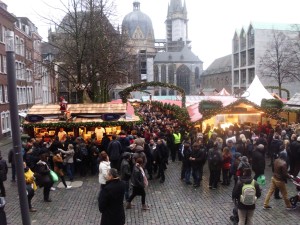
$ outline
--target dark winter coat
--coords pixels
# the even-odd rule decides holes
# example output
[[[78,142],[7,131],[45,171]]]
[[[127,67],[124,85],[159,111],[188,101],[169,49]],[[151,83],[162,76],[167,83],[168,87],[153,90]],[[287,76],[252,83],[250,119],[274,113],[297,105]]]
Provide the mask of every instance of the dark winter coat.
[[[252,170],[256,173],[254,174],[260,175],[264,174],[265,166],[265,157],[263,153],[259,150],[255,149],[257,150],[253,151],[252,156]],[[262,151],[264,151],[263,149]]]
[[[125,223],[125,214],[123,205],[123,201],[125,190],[125,184],[121,181],[118,179],[108,180],[105,186],[101,191],[98,198],[98,204],[99,210],[102,214],[101,221],[101,225],[124,225]]]
[[[0,162],[0,181],[2,181],[2,182],[7,180],[7,175],[8,169],[6,161],[3,159],[1,159]]]
[[[127,159],[123,159],[121,163],[120,170],[121,180],[128,181],[130,180],[131,174],[131,167],[129,161]]]
[[[273,139],[271,142],[270,147],[272,154],[277,155],[278,155],[280,151],[280,147],[283,143],[282,141],[277,139]]]
[[[133,171],[131,177],[131,184],[136,187],[144,188],[145,187],[144,182],[144,178],[142,173],[140,169],[136,166],[134,166]]]
[[[107,152],[109,156],[109,159],[112,160],[120,160],[121,156],[123,152],[122,146],[121,145],[119,141],[115,140],[113,140],[113,142],[112,140],[108,146]]]
[[[35,172],[36,182],[40,187],[49,186],[51,187],[53,183],[52,179],[51,179],[49,166],[44,162],[40,160],[36,165],[35,168]]]
[[[253,181],[252,177],[246,177],[242,176],[239,181],[235,186],[232,193],[232,197],[233,199],[237,199],[238,203],[237,208],[243,210],[251,210],[255,209],[255,204],[251,205],[244,205],[244,204],[240,202],[240,197],[242,193],[242,190],[244,183],[249,184]],[[258,199],[261,195],[261,191],[259,186],[257,182],[255,182],[256,196]]]
[[[203,166],[205,158],[205,149],[203,148],[199,148],[201,149],[193,149],[191,153],[191,157],[196,159],[191,161],[191,165],[192,169],[197,169],[202,167],[200,166]]]

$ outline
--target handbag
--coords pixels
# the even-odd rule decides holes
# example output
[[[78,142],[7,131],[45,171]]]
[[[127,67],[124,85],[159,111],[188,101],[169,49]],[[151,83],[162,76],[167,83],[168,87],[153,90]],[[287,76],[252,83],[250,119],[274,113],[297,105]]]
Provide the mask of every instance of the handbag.
[[[58,176],[54,171],[50,170],[50,175],[51,179],[54,183],[57,182],[58,182]]]

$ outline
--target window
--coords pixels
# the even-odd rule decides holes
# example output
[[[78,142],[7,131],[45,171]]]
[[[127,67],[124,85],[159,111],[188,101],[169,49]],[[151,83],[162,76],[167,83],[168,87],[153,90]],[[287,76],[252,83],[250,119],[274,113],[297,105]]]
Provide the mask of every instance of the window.
[[[234,85],[239,85],[239,71],[234,71]]]
[[[0,55],[0,72],[3,72],[3,55]]]
[[[255,76],[255,70],[256,69],[252,68],[248,70],[248,84],[251,84]]]
[[[0,25],[0,42],[3,42],[3,27],[4,26]]]
[[[241,50],[245,50],[246,48],[246,36],[244,30],[242,30],[240,38],[240,43],[241,47],[240,45],[241,49]]]
[[[254,46],[254,39],[255,41],[254,36],[254,30],[252,26],[251,26],[248,32],[248,48],[253,48]]]
[[[246,51],[242,52],[241,53],[241,67],[246,66]]]
[[[174,76],[175,66],[176,65],[172,64],[168,66],[168,81],[170,84],[174,84]]]
[[[6,61],[6,57],[7,56],[3,55],[3,72],[6,73],[7,73],[7,68]]]
[[[1,125],[2,133],[6,133],[10,131],[11,127],[10,120],[10,115],[9,111],[5,111],[7,112],[1,112]]]
[[[191,72],[187,66],[183,65],[179,67],[176,74],[177,85],[185,90],[186,94],[190,94],[190,74]]]
[[[166,83],[167,82],[166,71],[166,65],[162,65],[161,68],[161,82]]]
[[[234,68],[238,68],[239,66],[239,54],[237,53],[238,54],[234,54]]]
[[[233,51],[234,53],[239,51],[239,39],[237,35],[236,33],[233,41]]]
[[[255,58],[254,60],[255,56],[254,58],[255,54],[254,56],[255,52],[254,54],[254,49],[250,49],[249,51],[248,49],[248,65],[254,65],[254,64]]]
[[[3,103],[3,87],[4,86],[0,85],[0,103]]]
[[[154,82],[159,82],[159,72],[158,67],[156,64],[154,67]]]
[[[241,70],[241,85],[246,85],[246,70]]]
[[[16,54],[20,54],[20,46],[19,37],[17,36],[15,36],[15,52]]]
[[[25,50],[24,40],[22,39],[20,39],[20,55],[24,56]]]
[[[4,102],[7,103],[8,103],[8,90],[6,84],[4,87]]]

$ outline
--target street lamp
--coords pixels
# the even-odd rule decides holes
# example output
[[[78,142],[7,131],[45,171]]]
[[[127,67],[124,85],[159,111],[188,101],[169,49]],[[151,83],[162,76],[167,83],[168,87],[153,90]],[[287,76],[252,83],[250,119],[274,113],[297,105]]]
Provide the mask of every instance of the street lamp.
[[[19,197],[20,206],[23,225],[30,225],[31,223],[29,213],[28,199],[27,198],[26,187],[24,175],[24,169],[22,156],[21,145],[21,140],[19,119],[18,110],[17,94],[16,81],[15,60],[14,45],[14,31],[6,31],[6,48],[7,70],[8,94],[9,105],[10,109],[11,129],[13,145],[13,148],[15,156],[15,160],[17,180]]]

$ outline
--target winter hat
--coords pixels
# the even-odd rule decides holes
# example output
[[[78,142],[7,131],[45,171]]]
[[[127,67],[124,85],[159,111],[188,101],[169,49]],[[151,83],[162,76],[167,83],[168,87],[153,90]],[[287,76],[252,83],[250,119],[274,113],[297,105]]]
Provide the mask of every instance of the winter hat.
[[[262,144],[260,144],[256,147],[261,150],[264,149],[264,145]]]
[[[248,162],[248,158],[246,156],[242,156],[241,161],[246,162]]]

